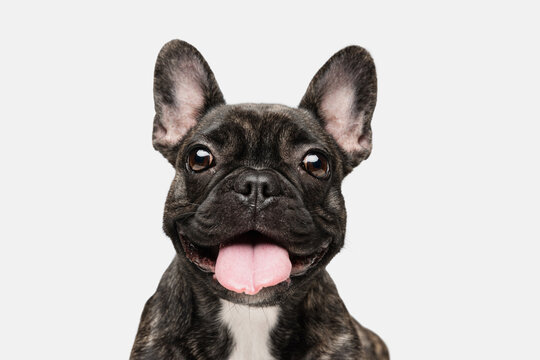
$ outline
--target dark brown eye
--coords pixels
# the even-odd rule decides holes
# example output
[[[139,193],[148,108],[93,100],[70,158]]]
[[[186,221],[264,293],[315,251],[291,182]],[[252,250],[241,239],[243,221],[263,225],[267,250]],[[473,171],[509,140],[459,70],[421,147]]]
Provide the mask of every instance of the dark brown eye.
[[[325,179],[329,176],[330,170],[328,161],[325,156],[319,153],[310,152],[303,158],[303,166],[306,171],[310,174],[319,179]]]
[[[203,148],[195,148],[189,152],[188,163],[189,168],[196,172],[200,172],[205,170],[209,168],[213,165],[214,160],[212,154],[207,150]]]

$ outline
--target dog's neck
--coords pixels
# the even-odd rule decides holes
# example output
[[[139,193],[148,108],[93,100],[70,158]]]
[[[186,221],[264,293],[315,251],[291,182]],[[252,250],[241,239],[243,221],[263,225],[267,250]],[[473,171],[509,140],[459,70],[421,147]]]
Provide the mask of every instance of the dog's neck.
[[[228,359],[231,360],[248,360],[252,359],[271,360],[276,359],[271,355],[270,346],[270,334],[277,322],[279,313],[279,306],[263,307],[252,307],[245,305],[235,304],[225,300],[221,300],[222,307],[221,312],[221,318],[223,322],[228,328],[232,336],[234,345],[233,349]]]

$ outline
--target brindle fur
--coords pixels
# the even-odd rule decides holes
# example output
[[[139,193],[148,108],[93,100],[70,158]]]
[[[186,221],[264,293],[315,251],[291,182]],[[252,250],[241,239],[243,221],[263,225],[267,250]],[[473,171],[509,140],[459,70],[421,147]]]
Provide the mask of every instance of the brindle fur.
[[[230,331],[220,320],[220,299],[257,307],[278,305],[280,309],[278,322],[271,334],[270,352],[277,359],[358,359],[381,360],[389,358],[387,348],[379,337],[356,322],[348,312],[325,268],[328,263],[342,247],[345,233],[346,215],[341,189],[342,178],[369,155],[370,148],[349,152],[325,130],[326,120],[321,112],[319,103],[324,96],[332,72],[347,76],[355,91],[354,113],[364,113],[363,134],[371,142],[370,122],[376,99],[376,79],[374,65],[368,53],[360,47],[350,47],[339,52],[317,73],[298,109],[279,105],[257,104],[226,105],[213,74],[202,56],[189,44],[176,40],[165,45],[157,59],[154,86],[156,109],[154,125],[154,145],[177,170],[167,198],[164,215],[164,230],[173,242],[177,255],[163,276],[156,292],[146,304],[131,355],[131,360],[168,359],[226,359],[234,346]],[[249,230],[256,230],[269,235],[289,251],[298,254],[311,254],[328,243],[328,250],[321,260],[305,274],[250,296],[229,291],[219,285],[210,274],[202,271],[187,259],[180,239],[181,235],[203,246],[217,245],[224,239]],[[197,79],[204,100],[197,110],[196,123],[174,144],[162,143],[156,133],[166,132],[163,114],[182,106],[174,99],[179,87],[174,82],[187,77],[177,71],[197,71],[189,79]],[[262,210],[246,203],[235,195],[233,183],[246,171],[269,171],[282,190],[277,198]],[[330,158],[331,174],[329,180],[321,181],[303,171],[300,166],[303,155],[311,148],[321,149]],[[194,174],[185,167],[186,156],[195,143],[209,147],[216,158],[216,165],[206,172]]]

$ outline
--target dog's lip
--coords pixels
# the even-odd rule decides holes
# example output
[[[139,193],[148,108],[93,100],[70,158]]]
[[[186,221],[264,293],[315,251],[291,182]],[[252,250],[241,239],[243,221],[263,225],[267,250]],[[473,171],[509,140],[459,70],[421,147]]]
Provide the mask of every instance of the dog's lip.
[[[299,276],[304,274],[321,260],[326,254],[330,244],[326,244],[325,246],[316,251],[312,255],[304,256],[296,256],[289,254],[291,261],[292,265],[291,276]]]
[[[199,268],[202,272],[215,273],[215,266],[220,247],[232,242],[239,237],[253,231],[248,231],[226,239],[220,242],[216,245],[207,246],[198,244],[190,240],[186,235],[179,233],[180,241],[188,259]],[[292,264],[291,277],[302,276],[312,268],[325,256],[329,248],[330,240],[316,250],[307,255],[302,255],[296,254],[287,249]],[[272,238],[262,235],[268,242],[277,243]]]
[[[193,263],[201,270],[205,272],[214,273],[215,271],[215,264],[217,257],[217,253],[220,249],[215,246],[206,247],[197,245],[193,242],[189,241],[185,235],[179,234],[181,244],[185,252],[187,258]],[[205,250],[210,251],[207,254]],[[211,253],[215,251],[215,254]]]

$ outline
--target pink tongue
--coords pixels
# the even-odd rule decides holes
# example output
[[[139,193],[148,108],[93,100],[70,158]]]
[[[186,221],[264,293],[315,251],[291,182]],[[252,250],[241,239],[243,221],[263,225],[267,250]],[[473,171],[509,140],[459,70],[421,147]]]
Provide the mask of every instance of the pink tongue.
[[[270,287],[288,279],[289,278],[292,266],[286,249],[273,244],[267,243],[259,243],[255,244],[247,243],[239,243],[226,246],[220,249],[215,266],[215,277],[223,287],[238,293],[244,292],[249,295],[257,294],[264,287]]]

